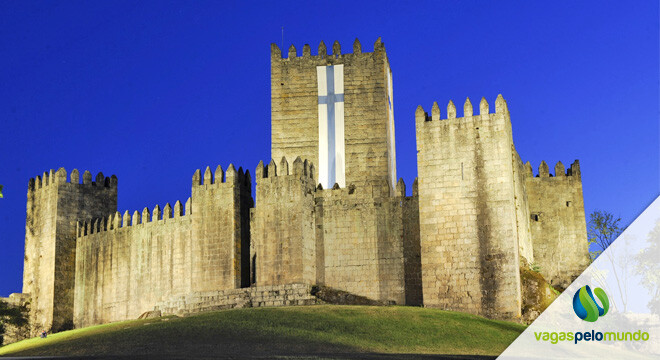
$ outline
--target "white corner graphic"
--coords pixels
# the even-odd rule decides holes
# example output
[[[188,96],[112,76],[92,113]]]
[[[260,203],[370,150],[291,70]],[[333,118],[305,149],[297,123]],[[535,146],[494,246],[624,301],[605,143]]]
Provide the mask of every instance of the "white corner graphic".
[[[499,359],[660,359],[660,198],[657,198],[545,311],[497,358]],[[574,294],[587,284],[591,289],[602,288],[610,302],[608,312],[593,322],[583,320],[577,316],[573,308]],[[585,340],[593,334],[598,337],[599,332],[605,337],[600,341]],[[646,332],[647,340],[626,340],[632,338],[640,338]],[[573,341],[566,340],[569,332],[573,334]],[[612,333],[622,339],[612,340]],[[576,337],[582,337],[581,341],[576,341]],[[560,341],[563,332],[565,340]]]

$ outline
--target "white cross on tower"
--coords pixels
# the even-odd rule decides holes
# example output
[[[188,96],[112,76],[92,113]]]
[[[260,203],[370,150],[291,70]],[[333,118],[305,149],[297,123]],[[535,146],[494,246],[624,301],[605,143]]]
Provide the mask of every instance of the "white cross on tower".
[[[345,161],[344,130],[344,98],[343,65],[336,65],[332,66],[317,66],[318,86],[319,143],[319,181],[325,189],[332,188],[336,182],[341,187],[345,187]]]

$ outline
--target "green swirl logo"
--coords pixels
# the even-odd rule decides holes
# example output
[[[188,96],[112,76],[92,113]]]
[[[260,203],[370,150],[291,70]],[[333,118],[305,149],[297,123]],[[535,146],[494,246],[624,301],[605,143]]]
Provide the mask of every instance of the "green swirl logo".
[[[580,319],[591,322],[595,322],[598,318],[607,314],[609,307],[609,300],[605,292],[600,288],[595,288],[593,294],[589,285],[585,285],[576,292],[573,299],[573,308],[576,314]],[[594,297],[594,293],[602,305],[602,307],[597,303]]]

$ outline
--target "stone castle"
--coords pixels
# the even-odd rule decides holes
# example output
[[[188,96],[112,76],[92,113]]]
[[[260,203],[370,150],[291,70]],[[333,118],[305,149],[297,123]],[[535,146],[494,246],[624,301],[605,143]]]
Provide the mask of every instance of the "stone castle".
[[[23,292],[12,297],[30,303],[31,334],[135,318],[154,309],[165,313],[192,312],[220,306],[271,306],[313,303],[312,285],[320,285],[390,304],[425,306],[473,313],[493,318],[514,319],[521,316],[521,265],[537,263],[541,273],[554,286],[565,287],[588,265],[588,254],[580,168],[577,160],[567,169],[558,161],[551,176],[547,163],[542,162],[536,177],[529,162],[524,165],[514,146],[509,108],[500,94],[492,112],[486,99],[480,100],[478,116],[467,98],[460,118],[451,100],[444,117],[435,102],[429,115],[420,105],[415,113],[418,177],[412,184],[412,196],[406,196],[406,184],[396,176],[392,74],[383,42],[378,38],[371,53],[362,52],[358,39],[353,45],[353,53],[343,54],[338,41],[333,44],[330,55],[322,41],[315,56],[306,44],[300,56],[292,45],[285,59],[276,45],[271,45],[272,160],[257,165],[255,199],[252,190],[253,174],[231,165],[193,173],[191,197],[186,201],[124,214],[117,211],[118,177],[84,172],[54,170],[30,180],[28,189]]]

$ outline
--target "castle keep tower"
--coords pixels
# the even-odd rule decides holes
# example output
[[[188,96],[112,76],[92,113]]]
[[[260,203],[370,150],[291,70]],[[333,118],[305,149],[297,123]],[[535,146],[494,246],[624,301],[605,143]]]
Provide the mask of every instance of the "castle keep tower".
[[[421,304],[421,280],[419,274],[419,253],[417,225],[417,201],[405,197],[405,186],[402,181],[397,182],[394,131],[392,75],[383,43],[378,38],[371,53],[363,53],[360,42],[356,39],[353,45],[353,54],[343,54],[338,42],[333,43],[331,56],[322,41],[316,55],[312,55],[310,45],[305,45],[300,57],[292,44],[285,59],[275,43],[271,48],[272,159],[267,167],[261,163],[257,169],[257,195],[251,223],[256,286],[290,282],[325,285],[374,299],[402,304]]]
[[[271,156],[278,161],[283,157],[292,160],[299,156],[316,164],[319,182],[325,190],[338,183],[340,187],[369,180],[387,179],[392,188],[396,183],[396,170],[393,108],[392,75],[383,43],[378,39],[375,44],[373,53],[362,53],[360,42],[356,39],[353,45],[353,54],[343,54],[339,43],[335,42],[332,47],[332,54],[328,56],[325,44],[321,42],[318,49],[318,55],[311,55],[311,47],[305,44],[300,57],[292,44],[288,51],[288,57],[283,58],[280,50],[275,44],[271,44],[271,91],[272,143]]]
[[[117,180],[116,176],[106,177],[100,172],[93,183],[90,171],[83,172],[81,185],[78,170],[73,169],[69,183],[65,169],[61,168],[56,172],[49,172],[30,180],[28,190],[23,291],[31,296],[30,326],[33,336],[43,330],[56,331],[73,327],[74,288],[76,255],[77,220],[82,219],[107,216],[117,210]]]

